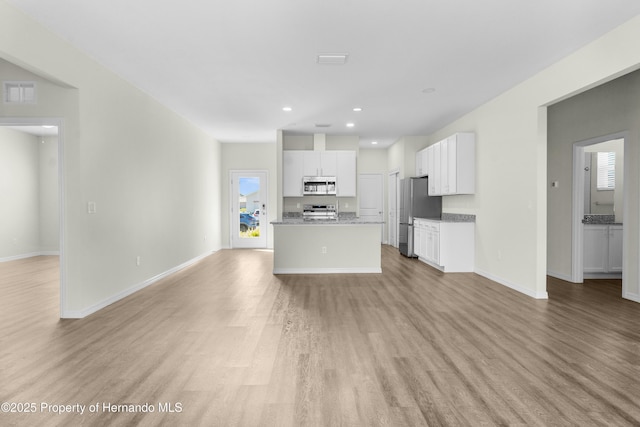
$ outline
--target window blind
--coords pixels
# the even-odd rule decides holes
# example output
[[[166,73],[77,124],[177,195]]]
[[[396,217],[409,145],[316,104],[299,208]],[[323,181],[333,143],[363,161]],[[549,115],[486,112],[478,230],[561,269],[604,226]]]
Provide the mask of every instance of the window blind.
[[[597,190],[611,190],[615,189],[615,152],[597,152]]]

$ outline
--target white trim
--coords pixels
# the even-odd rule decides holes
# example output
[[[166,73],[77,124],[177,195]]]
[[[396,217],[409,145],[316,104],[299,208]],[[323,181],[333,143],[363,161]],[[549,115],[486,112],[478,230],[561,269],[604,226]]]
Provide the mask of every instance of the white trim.
[[[59,255],[59,252],[55,251],[37,251],[39,252],[34,252],[22,254],[6,257],[0,258],[0,263],[13,261],[23,259],[35,257],[40,256],[52,256]]]
[[[633,293],[627,292],[623,292],[623,298],[636,302],[640,303],[640,295]]]
[[[564,281],[571,282],[572,282],[572,278],[571,275],[567,275],[567,274],[550,271],[547,271],[547,275]]]
[[[40,254],[40,256],[59,256],[60,254],[60,252],[58,251],[41,251]]]
[[[363,267],[359,268],[273,268],[273,274],[355,274],[363,273],[367,274],[371,273],[374,274],[378,274],[382,273],[382,269],[377,267]]]
[[[63,312],[61,318],[83,318],[98,311],[150,285],[200,261],[214,253],[216,251],[211,251],[205,253],[177,266],[137,284],[130,287],[116,294],[82,310],[71,310]]]
[[[480,270],[476,270],[475,273],[491,280],[502,285],[536,299],[548,299],[548,294],[546,291],[542,292],[536,292],[513,283],[506,280],[493,275],[487,272]]]
[[[574,143],[573,148],[573,179],[572,202],[572,248],[571,277],[570,281],[574,283],[583,283],[583,239],[584,239],[582,219],[584,215],[584,146],[579,143]]]
[[[584,276],[583,274],[584,279],[622,279],[622,273],[584,273]]]

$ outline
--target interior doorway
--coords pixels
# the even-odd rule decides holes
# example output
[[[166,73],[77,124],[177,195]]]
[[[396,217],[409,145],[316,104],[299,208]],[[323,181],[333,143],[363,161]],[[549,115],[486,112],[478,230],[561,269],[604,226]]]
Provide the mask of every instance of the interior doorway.
[[[268,227],[267,220],[267,204],[268,196],[267,192],[268,184],[267,180],[268,176],[267,171],[230,171],[230,205],[231,209],[230,238],[232,248],[266,248]]]
[[[625,218],[628,218],[628,185],[626,185],[629,170],[628,151],[628,134],[623,132],[574,143],[573,150],[572,257],[572,282],[583,283],[585,278],[622,278],[622,296],[627,293],[623,264],[628,244],[627,233],[623,232]]]
[[[0,118],[0,125],[3,131],[3,146],[6,151],[0,156],[12,166],[8,168],[2,168],[7,174],[4,181],[10,185],[4,187],[4,203],[3,222],[11,230],[2,241],[0,261],[12,261],[42,256],[58,256],[59,317],[64,317],[66,301],[64,250],[64,176],[63,171],[64,133],[61,119],[49,118]],[[25,266],[38,264],[24,262]]]

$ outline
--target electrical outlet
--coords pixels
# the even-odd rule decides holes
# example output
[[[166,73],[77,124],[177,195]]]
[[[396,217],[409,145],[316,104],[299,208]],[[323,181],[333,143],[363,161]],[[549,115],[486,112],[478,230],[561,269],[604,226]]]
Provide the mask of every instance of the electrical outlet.
[[[139,266],[141,265],[141,256],[137,256],[136,259],[136,265]]]

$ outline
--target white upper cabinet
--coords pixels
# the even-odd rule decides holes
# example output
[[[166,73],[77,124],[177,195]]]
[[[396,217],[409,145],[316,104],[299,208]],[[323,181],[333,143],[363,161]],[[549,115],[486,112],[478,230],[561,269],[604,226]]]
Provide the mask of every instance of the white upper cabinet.
[[[429,195],[475,194],[475,138],[473,133],[458,133],[427,147],[427,170],[429,178]]]
[[[356,197],[357,191],[356,151],[335,151],[336,157],[336,177],[337,197]],[[335,174],[331,174],[332,177]]]
[[[427,168],[429,179],[428,195],[441,195],[441,175],[440,152],[441,150],[440,143],[433,144],[427,148]]]
[[[303,197],[303,177],[305,176],[303,167],[304,163],[304,151],[288,150],[283,152],[283,197]]]
[[[302,151],[304,154],[304,176],[336,176],[337,172],[337,158],[336,151]]]
[[[319,176],[337,176],[338,172],[337,155],[337,151],[320,151],[320,172]]]
[[[320,176],[321,164],[321,159],[318,151],[302,151],[303,155],[303,176]]]
[[[334,150],[320,151],[298,150],[283,150],[283,197],[303,197],[302,181],[304,176],[336,176],[336,192],[338,197],[356,197],[357,191],[356,156],[356,151],[338,151]]]

